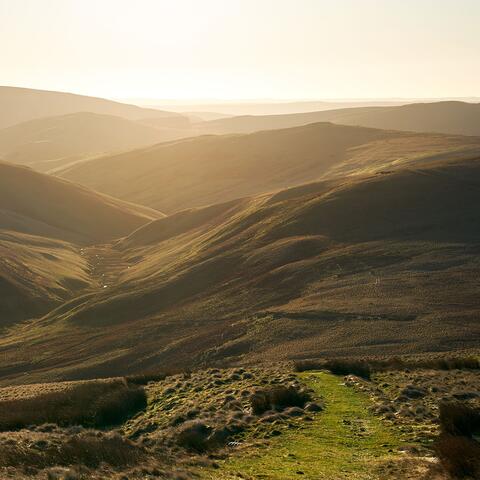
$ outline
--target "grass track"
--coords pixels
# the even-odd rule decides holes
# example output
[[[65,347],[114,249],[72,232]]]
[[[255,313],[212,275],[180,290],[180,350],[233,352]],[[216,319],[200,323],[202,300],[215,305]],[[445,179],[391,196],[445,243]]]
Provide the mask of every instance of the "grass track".
[[[206,473],[203,478],[219,480],[246,479],[290,480],[297,478],[313,480],[336,480],[345,479],[354,480],[381,479],[375,473],[375,464],[394,456],[401,442],[398,433],[388,427],[368,410],[370,402],[367,397],[343,385],[341,378],[326,373],[308,372],[300,375],[307,385],[313,388],[318,396],[322,396],[326,404],[326,410],[317,416],[311,424],[300,430],[286,430],[279,436],[271,439],[267,447],[246,449],[220,463],[220,468],[214,472]]]

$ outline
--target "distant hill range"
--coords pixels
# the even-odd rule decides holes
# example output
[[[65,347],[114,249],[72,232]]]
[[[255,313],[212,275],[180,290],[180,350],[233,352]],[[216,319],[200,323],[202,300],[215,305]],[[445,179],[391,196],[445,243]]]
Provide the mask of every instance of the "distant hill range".
[[[154,118],[150,119],[154,126],[141,122],[115,116],[88,112],[80,112],[31,120],[9,127],[0,130],[0,159],[10,162],[30,166],[40,171],[47,172],[69,165],[93,156],[132,149],[165,141],[189,135],[184,130],[172,127],[164,126],[164,118]]]
[[[397,106],[346,108],[342,109],[283,115],[244,116],[215,120],[202,124],[200,128],[206,133],[224,134],[229,133],[249,133],[260,130],[267,130],[293,127],[315,122],[331,122],[341,124],[387,129],[421,132],[433,132],[463,135],[480,135],[480,103],[475,104],[456,101],[446,101],[448,102],[421,103]]]
[[[146,118],[165,118],[165,125],[178,126],[186,121],[180,114],[152,109],[143,108],[133,105],[125,104],[105,99],[60,92],[29,89],[5,86],[0,86],[0,128],[6,127],[37,118],[55,116],[81,112],[88,112],[100,114],[117,116],[132,120],[140,120]]]

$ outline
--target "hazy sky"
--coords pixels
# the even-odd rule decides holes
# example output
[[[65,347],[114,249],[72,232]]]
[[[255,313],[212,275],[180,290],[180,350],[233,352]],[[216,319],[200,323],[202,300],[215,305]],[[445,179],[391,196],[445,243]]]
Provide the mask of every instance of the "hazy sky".
[[[233,99],[275,98],[282,99],[333,98],[480,96],[480,0],[78,0],[0,0],[0,84],[68,91],[114,98],[140,97],[144,98]]]

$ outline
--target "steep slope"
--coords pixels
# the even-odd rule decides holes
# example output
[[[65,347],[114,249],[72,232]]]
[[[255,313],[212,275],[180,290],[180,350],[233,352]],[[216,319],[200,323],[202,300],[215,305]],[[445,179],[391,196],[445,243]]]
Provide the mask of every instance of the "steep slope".
[[[178,119],[183,117],[179,114],[153,109],[147,109],[132,105],[120,103],[104,99],[61,92],[38,90],[5,86],[0,86],[0,103],[2,107],[0,113],[0,129],[37,118],[64,115],[79,112],[89,112],[122,117],[132,120],[138,120],[144,118],[170,117],[176,123]]]
[[[61,241],[27,235],[9,231],[0,230],[0,328],[17,321],[42,315],[61,303],[88,288],[92,283],[87,259],[79,248]]]
[[[127,234],[136,228],[162,215],[153,210],[133,205],[99,194],[88,189],[62,180],[35,172],[31,169],[0,162],[0,230],[8,230],[79,243],[87,243],[106,242]]]
[[[73,163],[87,157],[96,155],[122,151],[178,138],[187,135],[171,128],[150,126],[134,121],[109,115],[82,112],[65,115],[38,119],[22,123],[0,130],[0,158],[8,162],[27,165],[44,172]]]
[[[448,157],[452,152],[466,151],[479,152],[480,138],[454,137],[430,134],[415,134],[320,123],[288,129],[260,132],[244,135],[206,136],[176,141],[118,155],[99,158],[59,170],[57,174],[66,179],[82,184],[109,195],[170,213],[184,209],[231,200],[239,197],[253,195],[330,177],[392,168],[435,155]]]
[[[330,122],[348,125],[356,125],[375,128],[401,130],[419,132],[435,132],[447,134],[470,135],[480,135],[480,104],[474,104],[456,101],[424,103],[396,106],[348,108],[297,114],[254,116],[244,116],[215,120],[199,125],[199,130],[209,134],[249,133],[261,130],[268,130],[293,127],[315,122]]]
[[[116,244],[114,250],[127,266],[108,287],[68,303],[25,328],[15,327],[0,343],[3,376],[28,369],[33,379],[76,378],[143,370],[158,366],[196,365],[214,362],[285,359],[323,355],[393,354],[477,347],[480,339],[478,293],[480,231],[477,208],[480,200],[480,159],[462,158],[460,154],[455,160],[425,163],[421,168],[405,168],[386,173],[331,180],[181,213],[147,224]],[[34,364],[29,360],[36,351],[50,352]]]

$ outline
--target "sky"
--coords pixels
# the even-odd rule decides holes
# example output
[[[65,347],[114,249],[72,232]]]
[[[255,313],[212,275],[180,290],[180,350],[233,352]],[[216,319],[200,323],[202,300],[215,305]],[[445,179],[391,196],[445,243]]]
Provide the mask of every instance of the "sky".
[[[110,98],[136,98],[197,100],[248,99],[429,98],[480,96],[480,0],[39,0],[0,0],[0,84],[70,92]]]

